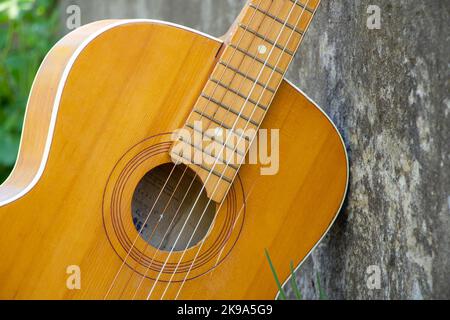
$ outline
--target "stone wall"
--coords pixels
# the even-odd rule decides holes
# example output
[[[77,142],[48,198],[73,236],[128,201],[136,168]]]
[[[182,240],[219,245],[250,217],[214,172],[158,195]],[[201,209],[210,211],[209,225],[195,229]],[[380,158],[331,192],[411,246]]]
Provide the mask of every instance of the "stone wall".
[[[318,299],[317,275],[319,275],[322,288],[329,299],[421,299],[450,298],[450,122],[449,69],[450,45],[449,40],[450,2],[446,0],[323,0],[319,11],[287,77],[324,108],[340,129],[346,142],[351,162],[351,177],[349,194],[344,209],[329,234],[298,272],[299,285],[306,299]],[[61,0],[62,26],[67,5],[78,4],[81,8],[83,23],[105,18],[150,18],[172,21],[218,36],[224,34],[243,6],[244,0]],[[368,9],[371,4],[381,8],[381,28],[372,30],[367,27]],[[367,269],[372,266],[381,271],[380,289],[369,289]]]

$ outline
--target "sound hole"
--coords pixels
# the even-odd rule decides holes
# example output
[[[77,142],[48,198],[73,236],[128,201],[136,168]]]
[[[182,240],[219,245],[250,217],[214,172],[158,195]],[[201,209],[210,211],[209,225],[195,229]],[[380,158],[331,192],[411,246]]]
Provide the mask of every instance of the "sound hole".
[[[182,251],[194,246],[205,237],[214,218],[216,205],[212,200],[208,205],[209,200],[203,187],[201,180],[197,177],[194,172],[184,165],[179,165],[174,168],[174,164],[163,164],[148,172],[140,181],[134,193],[132,201],[132,215],[134,226],[144,240],[157,249],[167,251]],[[200,220],[199,227],[195,229]],[[194,207],[197,198],[197,203]]]

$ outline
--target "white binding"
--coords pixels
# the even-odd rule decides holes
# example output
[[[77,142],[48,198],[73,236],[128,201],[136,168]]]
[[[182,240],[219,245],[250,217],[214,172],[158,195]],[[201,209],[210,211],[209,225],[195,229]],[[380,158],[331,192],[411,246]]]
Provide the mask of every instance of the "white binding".
[[[300,93],[319,110],[323,113],[335,129],[340,139],[344,149],[345,153],[347,172],[346,186],[341,203],[335,215],[333,220],[327,229],[319,240],[316,244],[308,253],[297,266],[294,271],[296,273],[300,269],[302,265],[322,241],[328,233],[334,224],[344,204],[347,195],[349,183],[349,174],[350,170],[349,165],[349,160],[347,150],[342,136],[334,123],[328,115],[308,96],[300,89],[296,87],[293,83],[285,78],[284,80]],[[284,282],[281,287],[283,287],[291,280],[292,274]],[[278,292],[275,299],[279,298],[280,293]]]
[[[186,30],[203,36],[222,43],[223,41],[210,35],[197,31],[193,29],[172,23],[158,20],[148,19],[130,19],[126,20],[123,20],[112,23],[105,27],[98,30],[83,41],[70,58],[64,70],[61,78],[58,87],[52,111],[47,138],[42,159],[38,171],[30,183],[20,192],[14,196],[0,202],[0,207],[7,205],[21,198],[29,192],[35,186],[42,176],[48,159],[53,136],[62,93],[64,88],[70,71],[81,52],[96,38],[105,32],[119,26],[134,23],[145,23],[162,24]],[[67,35],[62,39],[49,51],[39,69],[39,71],[52,51]],[[27,105],[27,110],[25,114],[24,124],[25,126],[26,122],[28,111],[28,104],[30,100],[31,94],[29,95]],[[6,184],[16,169],[17,161],[10,175],[3,184]],[[22,132],[19,149],[19,153],[21,152],[23,139],[23,129]],[[33,82],[33,84],[30,92],[32,92],[36,82],[36,77]]]
[[[60,103],[62,94],[64,88],[69,74],[77,58],[87,45],[100,35],[109,30],[119,26],[134,23],[148,23],[161,24],[171,26],[195,33],[216,41],[223,43],[223,40],[193,29],[173,23],[151,19],[130,19],[118,21],[100,29],[86,38],[83,42],[75,51],[69,60],[65,68],[58,86],[51,117],[46,143],[42,160],[38,171],[33,179],[28,186],[15,196],[0,202],[0,207],[6,205],[19,199],[25,195],[35,186],[42,176],[47,162],[50,150]],[[344,141],[336,126],[326,113],[311,99],[301,90],[288,80],[284,79],[295,89],[304,96],[319,110],[322,112],[333,126],[338,134],[345,151],[347,167],[347,176],[346,187],[341,204],[333,220],[328,228],[321,238],[294,270],[297,272],[304,262],[311,254],[324,238],[331,228],[336,220],[342,208],[348,190],[349,176],[349,163],[347,151]],[[283,282],[283,287],[290,281],[291,275]],[[25,116],[24,125],[25,125],[28,112],[28,102]],[[22,145],[23,133],[22,133],[19,150],[20,152]],[[36,78],[32,85],[31,92],[32,92],[35,84]],[[51,49],[43,61],[45,61],[52,50]],[[278,299],[279,292],[276,297]],[[5,183],[10,179],[8,178]],[[55,46],[56,47],[59,41]]]

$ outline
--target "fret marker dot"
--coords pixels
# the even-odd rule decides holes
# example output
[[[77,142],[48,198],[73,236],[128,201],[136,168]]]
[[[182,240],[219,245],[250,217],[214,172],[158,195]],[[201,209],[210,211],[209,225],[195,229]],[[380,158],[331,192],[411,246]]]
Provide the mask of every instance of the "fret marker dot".
[[[267,47],[264,45],[259,45],[258,48],[258,52],[261,54],[265,54],[267,51]]]
[[[215,136],[218,137],[222,136],[222,129],[220,128],[216,128],[215,131]]]

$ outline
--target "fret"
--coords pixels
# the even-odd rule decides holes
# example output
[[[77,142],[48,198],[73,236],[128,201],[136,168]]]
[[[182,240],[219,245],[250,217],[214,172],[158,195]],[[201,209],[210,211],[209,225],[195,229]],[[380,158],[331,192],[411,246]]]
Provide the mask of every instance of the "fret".
[[[186,160],[191,160],[191,162],[195,162],[195,158],[198,154],[203,157],[207,157],[203,164],[197,163],[196,164],[207,170],[212,169],[212,165],[215,161],[216,163],[215,169],[218,177],[224,172],[225,166],[228,162],[228,167],[235,172],[239,170],[239,166],[234,161],[229,161],[230,159],[235,161],[242,160],[245,155],[245,151],[241,151],[233,154],[229,152],[235,152],[233,147],[228,153],[223,149],[224,143],[206,141],[200,146],[197,145],[189,141],[184,141],[181,137],[178,142],[181,143],[186,147],[186,150],[189,150],[189,155],[184,155],[183,153],[184,149],[179,149],[182,151],[175,155]],[[211,153],[209,150],[221,153],[217,155]],[[224,177],[232,178],[232,175],[225,174]],[[232,159],[229,157],[237,157],[236,159]],[[223,166],[221,170],[219,166]],[[196,154],[194,154],[195,152],[200,152]]]
[[[320,0],[255,0],[248,3],[241,16],[203,90],[185,124],[185,128],[192,134],[193,141],[180,142],[203,155],[203,161],[198,166],[196,158],[187,157],[187,161],[192,158],[192,163],[188,163],[205,183],[205,187],[214,201],[219,202],[225,197],[229,186],[233,181],[241,163],[244,159],[283,78],[302,40]],[[174,159],[181,158],[185,155],[173,155]],[[199,141],[195,140],[196,135],[201,137]]]
[[[225,158],[221,160],[217,157],[211,156],[202,164],[203,170],[209,171],[214,170],[215,173],[219,175],[220,178],[226,182],[231,183],[235,177],[236,173],[239,169],[239,168],[236,169],[229,165],[225,165],[230,162],[234,163],[238,160],[234,160],[229,161],[227,157],[229,155],[225,155]]]
[[[254,121],[254,120],[247,117],[240,112],[235,110],[229,106],[228,106],[221,102],[203,93],[202,92],[202,97],[204,98],[223,109],[227,112],[229,112],[233,114],[237,117],[241,118],[247,122],[248,122],[252,124],[256,127],[257,127],[261,124],[259,123]]]
[[[202,168],[208,172],[212,171],[212,170],[223,180],[228,183],[232,183],[233,179],[235,178],[236,172],[239,169],[234,169],[230,166],[225,165],[228,161],[225,158],[225,162],[216,161],[217,157],[210,157],[206,162],[202,164]],[[213,164],[216,162],[215,166]]]
[[[189,118],[188,124],[194,126],[196,122],[201,122],[204,130],[213,129],[226,129],[228,133],[233,135],[237,137],[241,137],[249,142],[251,141],[249,136],[240,134],[236,130],[244,130],[246,122],[243,120],[239,122],[234,128],[223,123],[211,115],[211,111],[207,114],[194,108],[193,112]],[[217,128],[216,126],[210,127],[211,122],[219,126]]]
[[[239,26],[244,32],[254,35],[255,37],[267,42],[271,45],[275,43],[277,48],[281,50],[285,49],[285,50],[289,55],[294,56],[298,44],[301,40],[301,36],[297,33],[294,33],[290,38],[288,32],[283,32],[279,38],[277,42],[275,42],[278,37],[278,33],[271,31],[267,32],[262,29],[257,32],[249,26],[245,24],[240,23]],[[238,39],[234,41],[239,41]]]
[[[256,10],[272,19],[276,21],[282,25],[285,25],[288,29],[293,30],[303,36],[304,35],[304,31],[303,30],[299,30],[296,26],[284,20],[269,12],[262,9],[256,5],[252,3],[249,4],[249,5],[252,9]],[[296,19],[295,15],[293,18]],[[290,15],[293,16],[293,14]]]
[[[260,108],[243,98],[235,96],[233,93],[216,85],[212,81],[206,85],[206,86],[196,106],[197,109],[209,111],[211,103],[214,108],[214,102],[219,102],[225,107],[230,107],[230,112],[236,115],[239,114],[243,118],[248,121],[251,119],[250,123],[257,126],[261,123],[266,111]],[[217,118],[222,113],[213,115]],[[212,102],[207,98],[213,97]],[[217,107],[213,109],[217,111]]]
[[[303,36],[309,23],[312,18],[313,14],[306,10],[304,10],[300,6],[296,6],[292,11],[292,3],[287,2],[286,6],[282,7],[281,12],[276,13],[279,17],[281,19],[292,25],[296,26],[298,30],[300,30]],[[268,10],[274,12],[274,10]]]
[[[254,78],[242,72],[238,69],[231,66],[225,62],[223,61],[219,61],[219,65],[217,69],[219,70],[223,68],[229,69],[224,72],[231,71],[232,76],[238,75],[243,78],[244,78],[244,81],[249,81],[252,85],[255,83],[262,88],[262,89],[267,90],[274,94],[275,94],[276,90],[270,86],[265,84],[260,81],[258,81]],[[222,74],[222,71],[219,71],[218,74]]]
[[[226,129],[230,129],[234,127],[236,129],[256,129],[260,123],[253,121],[249,122],[249,118],[240,116],[240,118],[232,112],[228,110],[227,106],[222,107],[202,96],[199,101],[194,110],[197,114],[203,114],[204,117],[222,127]]]
[[[250,58],[258,62],[265,67],[270,69],[282,75],[284,75],[284,71],[275,66],[271,64],[270,64],[268,60],[267,61],[259,58],[256,54],[253,54],[243,49],[232,44],[230,44],[229,47],[234,48],[232,49],[236,50]]]
[[[245,148],[248,144],[247,140],[246,139],[242,139],[240,140],[238,145],[234,144],[233,143],[233,139],[229,139],[223,138],[221,142],[223,147],[224,145],[229,151],[237,153],[239,156],[244,157],[245,155]],[[208,133],[208,130],[200,130],[194,126],[188,123],[187,122],[186,127],[203,136],[207,137],[209,139],[214,140],[218,139],[213,135]],[[230,163],[230,167],[235,168],[237,171],[239,167],[235,164]]]
[[[257,7],[263,11],[268,12],[284,22],[287,18],[292,9],[291,18],[288,22],[292,25],[296,25],[298,28],[297,21],[301,14],[309,16],[313,15],[315,9],[318,5],[320,0],[298,0],[297,2],[294,0],[259,0],[256,2],[254,1],[250,2],[250,7]],[[295,3],[297,6],[293,7]],[[306,28],[300,28],[303,30]]]
[[[202,145],[197,145],[189,141],[185,141],[180,138],[180,143],[183,143],[187,150],[190,150],[188,155],[183,154],[183,152],[176,154],[179,157],[186,161],[190,160],[196,163],[194,164],[207,171],[212,171],[214,175],[230,183],[236,172],[239,168],[235,163],[235,161],[242,160],[242,156],[239,157],[231,152],[227,153],[223,148],[223,144],[216,142],[203,141]],[[203,157],[203,161],[195,161],[195,156],[199,156]]]
[[[232,130],[232,126],[228,126],[222,121],[216,119],[212,116],[205,114],[202,110],[194,109],[193,111],[201,117],[195,121],[200,120],[201,120],[202,117],[205,118],[211,122],[212,122],[221,127],[227,130]]]
[[[187,127],[192,130],[193,134],[195,133],[200,134],[204,137],[206,137],[212,141],[213,141],[217,144],[213,145],[218,147],[218,151],[224,152],[228,157],[231,155],[236,157],[236,161],[242,160],[245,156],[249,143],[246,139],[242,139],[238,136],[231,134],[229,136],[225,136],[220,140],[215,140],[216,138],[212,135],[208,133],[208,130],[203,131],[187,123]],[[236,170],[240,169],[238,165],[241,162],[231,162],[230,160],[229,166]],[[218,162],[225,163],[226,159],[222,159],[224,158],[220,156]]]
[[[292,51],[288,48],[279,44],[280,43],[275,43],[275,42],[262,35],[256,31],[247,26],[243,25],[244,24],[239,23],[239,27],[245,32],[248,32],[257,37],[264,42],[266,42],[272,46],[274,46],[281,50],[283,50],[288,54],[291,56],[294,56],[294,52]]]
[[[295,52],[303,36],[297,32],[293,32],[289,29],[284,27],[283,24],[277,22],[262,13],[256,12],[252,19],[252,14],[248,14],[244,16],[241,23],[244,25],[249,27],[254,30],[258,30],[258,33],[273,42],[277,43],[283,47],[287,47],[291,52]],[[233,36],[232,42],[238,41],[239,38]]]
[[[256,129],[261,123],[253,120],[249,122],[249,118],[240,116],[238,117],[235,113],[228,110],[217,105],[213,102],[203,97],[200,98],[199,103],[196,107],[200,109],[203,114],[206,118],[213,118],[221,124],[225,129],[234,128],[235,130],[240,129],[244,130],[247,129]]]
[[[217,162],[213,170],[212,166],[210,167],[207,166],[206,163],[214,163],[218,158],[206,152],[204,148],[200,146],[196,146],[195,144],[186,142],[182,140],[180,141],[189,148],[194,148],[197,152],[201,152],[203,157],[206,157],[207,160],[200,163],[195,163],[195,165],[208,172],[210,172],[217,177],[231,184],[234,173],[229,173],[227,176],[227,171],[236,170],[230,167],[230,170],[228,170],[224,167],[223,169],[225,172],[218,170],[219,160]],[[194,157],[191,153],[189,157],[183,154],[176,154],[176,156],[180,158],[181,161],[187,162],[191,162]],[[227,162],[222,162],[223,165]]]
[[[216,169],[213,171],[204,164],[193,164],[191,160],[187,157],[184,157],[173,152],[171,152],[172,159],[176,162],[188,164],[191,168],[199,170],[195,170],[196,174],[205,182],[205,188],[212,191],[215,190],[213,199],[218,202],[224,197],[229,186],[233,182],[228,182],[235,178],[234,177],[226,178],[220,178],[221,174]],[[218,164],[214,167],[217,168]]]
[[[227,93],[230,93],[244,100],[248,99],[248,103],[249,101],[251,104],[256,106],[264,111],[268,110],[268,107],[257,103],[256,101],[249,97],[247,97],[241,93],[237,91],[231,87],[226,85],[219,81],[213,78],[212,78],[209,80],[227,91]]]
[[[256,130],[251,134],[248,132],[241,132],[241,129],[235,129],[238,131],[230,130],[226,130],[221,127],[208,127],[208,118],[198,115],[198,113],[193,113],[193,115],[185,126],[190,132],[194,140],[196,140],[194,134],[200,134],[202,145],[198,147],[207,150],[211,148],[215,149],[219,152],[225,153],[226,157],[231,155],[241,161],[245,156],[249,146],[256,133]],[[226,159],[222,155],[215,155],[222,163],[226,163]],[[217,135],[216,130],[221,128],[221,134]],[[201,126],[197,125],[199,121],[203,124]],[[212,156],[211,152],[206,154]],[[236,165],[232,163],[232,167]]]
[[[294,0],[289,0],[292,4],[296,4],[298,6],[303,10],[304,9],[310,13],[313,14],[316,7],[317,7],[318,3],[318,1],[316,0],[309,1],[301,0],[298,1]],[[313,9],[310,8],[312,7]]]
[[[225,95],[228,94],[232,94],[238,97],[231,96],[232,99],[240,98],[245,101],[246,99],[251,104],[255,106],[256,106],[264,111],[268,111],[268,106],[263,105],[258,103],[250,97],[245,96],[245,95],[231,87],[226,85],[220,81],[213,78],[211,78],[210,81],[219,86],[227,92],[223,94]],[[242,104],[244,103],[243,101]]]
[[[207,82],[203,92],[228,105],[233,106],[235,110],[240,110],[247,117],[251,117],[256,121],[261,121],[270,104],[274,94],[267,90],[265,90],[260,86],[254,86],[254,83],[249,80],[237,75],[230,70],[220,65],[217,76],[222,76],[221,85],[217,85],[218,80]],[[199,103],[203,103],[202,99],[199,99]],[[239,96],[234,93],[239,91]],[[259,101],[259,104],[254,104]],[[225,73],[221,74],[223,70]],[[226,88],[233,88],[230,90]]]
[[[273,27],[277,26],[279,30],[283,26],[290,34],[293,30],[297,30],[300,35],[303,35],[305,29],[312,14],[305,10],[305,11],[299,7],[293,7],[292,4],[286,1],[275,1],[272,3],[265,1],[260,5],[249,6],[248,12],[243,20],[244,22],[248,20],[252,26],[259,26],[263,22],[269,22]],[[289,24],[290,28],[286,28]]]
[[[283,73],[279,72],[274,72],[274,70],[268,66],[260,62],[255,60],[248,55],[244,54],[239,51],[237,51],[233,48],[229,47],[223,51],[222,59],[228,63],[230,67],[245,73],[251,78],[256,79],[260,82],[268,84],[269,87],[273,88],[277,88],[281,82],[283,78]]]
[[[256,38],[250,33],[246,32],[240,28],[236,32],[236,38],[239,38],[241,48],[246,48],[247,55],[251,57],[257,57],[257,61],[263,64],[266,60],[267,62],[266,66],[272,69],[276,69],[277,72],[284,74],[292,60],[293,56],[276,47],[277,46],[272,46]],[[234,43],[229,46],[235,49]]]

